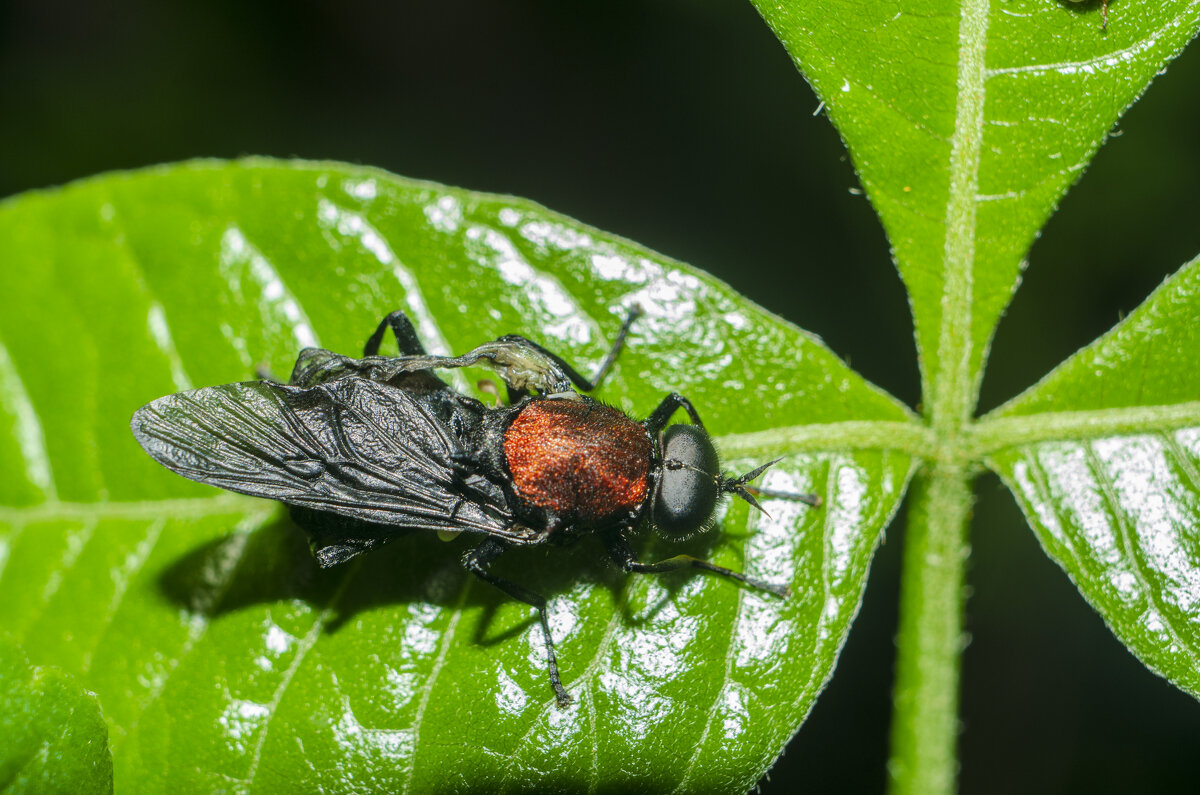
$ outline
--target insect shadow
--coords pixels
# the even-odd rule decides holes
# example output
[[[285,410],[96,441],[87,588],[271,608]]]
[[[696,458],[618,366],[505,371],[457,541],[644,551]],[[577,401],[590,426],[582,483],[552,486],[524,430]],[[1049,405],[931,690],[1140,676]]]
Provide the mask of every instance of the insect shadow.
[[[1058,0],[1058,4],[1072,13],[1077,15],[1092,13],[1098,8],[1101,16],[1101,30],[1106,32],[1108,25],[1108,15],[1110,0]]]
[[[471,540],[442,541],[430,533],[412,530],[352,564],[334,569],[322,568],[311,554],[307,537],[291,518],[282,513],[251,531],[230,533],[198,545],[167,566],[157,580],[164,597],[191,614],[212,620],[255,606],[301,600],[318,612],[331,611],[323,631],[333,635],[360,613],[408,604],[460,605],[483,610],[472,641],[486,647],[503,643],[537,625],[536,614],[495,627],[496,612],[511,601],[495,589],[472,586],[464,597],[461,590],[474,579],[461,567],[461,557]],[[667,573],[656,579],[662,587],[652,604],[633,606],[628,586],[636,581],[594,551],[586,538],[570,544],[516,548],[497,563],[497,570],[510,576],[519,576],[550,597],[565,595],[580,585],[608,588],[625,624],[636,627],[652,622],[694,575],[685,571]],[[682,553],[708,557],[722,537],[715,529],[673,547]]]

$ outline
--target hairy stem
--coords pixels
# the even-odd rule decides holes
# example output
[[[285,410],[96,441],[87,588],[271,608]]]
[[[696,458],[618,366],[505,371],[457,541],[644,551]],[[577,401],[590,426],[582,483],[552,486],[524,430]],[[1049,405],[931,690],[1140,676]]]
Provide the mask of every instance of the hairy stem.
[[[958,766],[957,755],[959,680],[963,645],[964,575],[968,551],[967,528],[972,502],[971,480],[966,470],[955,465],[937,465],[914,481],[905,538],[897,664],[889,769],[890,791],[894,795],[935,795],[954,792]]]
[[[960,4],[956,110],[949,160],[949,183],[942,257],[942,297],[936,344],[937,357],[923,366],[923,391],[928,408],[925,417],[935,438],[933,457],[926,460],[927,471],[915,482],[905,540],[897,666],[889,770],[890,789],[894,794],[949,795],[955,791],[958,768],[957,753],[959,681],[961,663],[965,562],[969,551],[967,529],[972,499],[967,444],[976,407],[982,357],[975,347],[974,326],[977,206],[984,122],[987,28],[990,0],[963,0]]]

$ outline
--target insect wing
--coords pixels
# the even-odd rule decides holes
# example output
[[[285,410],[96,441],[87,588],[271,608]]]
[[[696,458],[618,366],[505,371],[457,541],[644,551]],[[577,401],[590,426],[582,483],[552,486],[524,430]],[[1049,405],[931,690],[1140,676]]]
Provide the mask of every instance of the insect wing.
[[[375,356],[357,359],[316,348],[307,348],[302,350],[293,369],[289,383],[296,386],[309,387],[342,379],[362,378],[403,388],[424,391],[443,390],[447,388],[445,383],[433,374],[433,363],[440,361],[441,357],[418,356],[384,357]]]
[[[421,388],[444,388],[444,383],[431,374],[435,370],[482,366],[492,368],[509,388],[523,394],[533,391],[546,395],[571,391],[571,381],[556,357],[525,339],[511,335],[480,346],[461,356],[409,355],[394,357],[372,356],[355,359],[322,349],[308,348],[300,353],[291,375],[291,383],[306,387],[348,378],[360,378],[396,385],[420,376],[429,382]]]
[[[163,397],[136,411],[131,424],[135,438],[158,463],[187,478],[230,490],[385,526],[509,535],[513,520],[499,491],[478,476],[463,478],[449,463],[461,447],[448,429],[419,398],[403,390],[361,378],[346,378],[308,388],[261,382],[248,382],[209,387]]]

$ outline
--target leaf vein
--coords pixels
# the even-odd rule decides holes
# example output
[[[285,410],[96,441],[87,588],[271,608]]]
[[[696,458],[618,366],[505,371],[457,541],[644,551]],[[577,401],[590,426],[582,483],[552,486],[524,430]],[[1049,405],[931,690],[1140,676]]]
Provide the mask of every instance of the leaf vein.
[[[193,613],[188,628],[188,634],[179,652],[170,661],[165,674],[151,687],[147,698],[125,732],[118,731],[112,739],[112,746],[115,753],[126,737],[132,734],[140,724],[141,719],[163,693],[169,680],[185,658],[193,651],[206,632],[209,624],[208,614],[216,608],[231,584],[243,559],[251,532],[266,521],[271,512],[247,515],[236,527],[233,535],[236,545],[233,555],[222,560],[214,578],[210,582],[210,589],[206,599],[193,599],[194,603],[199,605],[200,609]]]
[[[1173,616],[1162,602],[1158,588],[1151,583],[1135,532],[1125,519],[1126,513],[1118,495],[1111,475],[1107,472],[1091,444],[1085,444],[1084,448],[1087,464],[1097,478],[1104,500],[1113,519],[1113,527],[1124,549],[1125,554],[1132,565],[1132,571],[1141,588],[1147,608],[1159,617],[1164,629],[1174,643],[1191,661],[1193,670],[1200,668],[1200,657],[1183,638]]]
[[[744,599],[745,587],[737,587],[735,606],[732,619],[729,623],[729,637],[727,642],[722,679],[713,700],[704,729],[679,783],[672,793],[684,792],[704,748],[716,718],[717,712],[730,682],[735,649],[736,633]]]
[[[61,521],[82,521],[94,518],[102,519],[151,520],[163,517],[172,518],[194,518],[233,513],[250,513],[260,505],[277,505],[269,501],[226,493],[215,496],[200,498],[177,498],[157,500],[76,502],[54,502],[20,507],[0,506],[0,520],[16,524]]]
[[[1164,24],[1154,31],[1141,37],[1131,46],[1116,50],[1104,55],[1084,60],[994,68],[986,71],[987,80],[997,76],[1019,75],[1039,76],[1050,73],[1063,74],[1085,73],[1100,68],[1108,67],[1115,68],[1126,64],[1147,52],[1154,52],[1161,47],[1161,39],[1171,32],[1185,31],[1185,19],[1191,11],[1200,6],[1200,0],[1193,0],[1186,7],[1181,9],[1172,20]]]
[[[114,619],[127,591],[135,572],[141,568],[157,544],[166,523],[165,517],[151,523],[142,541],[137,546],[135,552],[119,570],[119,575],[114,585],[114,592],[90,647],[82,659],[80,672],[85,675],[90,669],[95,652],[113,623]]]
[[[1160,433],[1159,435],[1168,451],[1176,458],[1194,493],[1200,495],[1200,475],[1187,451],[1182,447],[1174,434]]]
[[[0,340],[0,402],[14,413],[14,423],[12,433],[22,457],[28,482],[40,491],[47,501],[56,501],[58,497],[52,462],[47,449],[44,428],[37,411],[6,346]]]
[[[270,726],[291,683],[300,667],[334,614],[337,605],[361,565],[361,558],[348,568],[326,606],[318,615],[312,627],[299,644],[295,656],[281,678],[280,683],[266,706],[266,719],[256,741],[245,783],[252,785],[260,765],[262,752]]]
[[[971,431],[972,457],[980,458],[1003,448],[1049,441],[1082,440],[1134,433],[1173,430],[1200,425],[1200,400],[1170,405],[1139,406],[1092,410],[1047,412],[1007,417],[992,414],[979,421]]]
[[[420,746],[420,731],[433,688],[444,665],[449,648],[455,635],[466,599],[471,589],[473,580],[471,576],[467,576],[460,591],[459,596],[451,612],[451,617],[441,642],[439,650],[428,675],[420,687],[421,697],[414,718],[412,730],[413,744],[413,755],[408,768],[408,773],[402,790],[405,794],[411,792],[416,768],[416,761]]]
[[[594,692],[590,681],[593,677],[608,649],[620,619],[620,610],[614,610],[603,635],[597,647],[597,651],[575,681],[585,682],[590,697]],[[517,762],[517,751],[527,743],[538,726],[535,721],[515,745],[499,791],[503,795],[507,790],[507,784],[516,768]],[[630,576],[627,575],[621,589],[622,596],[629,588]],[[555,708],[556,701],[549,699],[543,708],[543,715],[547,709]],[[593,731],[593,743],[597,742]]]
[[[833,477],[836,460],[832,458],[827,463],[825,486],[822,495],[823,504],[828,507],[821,512],[822,540],[822,552],[821,569],[822,591],[821,607],[814,633],[813,658],[819,658],[822,645],[820,640],[828,635],[824,628],[826,617],[825,606],[833,594],[832,579],[829,575],[829,561],[827,553],[832,547],[830,539],[831,529],[831,521],[830,514],[832,506],[837,505],[837,479]],[[793,702],[793,709],[799,708],[811,692],[817,676],[818,666],[811,666],[807,679]]]

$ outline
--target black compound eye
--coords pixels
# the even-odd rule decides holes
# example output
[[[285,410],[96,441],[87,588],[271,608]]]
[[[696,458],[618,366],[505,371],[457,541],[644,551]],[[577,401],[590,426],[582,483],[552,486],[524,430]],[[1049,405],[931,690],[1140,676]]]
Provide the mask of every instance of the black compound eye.
[[[662,434],[661,446],[663,463],[652,510],[652,520],[661,532],[671,535],[684,536],[699,530],[707,523],[715,508],[719,494],[718,482],[719,462],[714,446],[705,431],[697,426],[679,424],[668,427]]]

